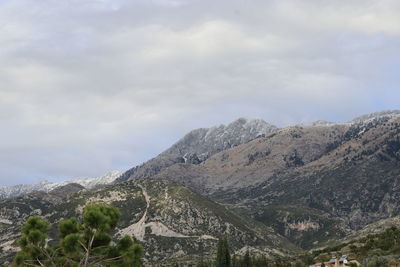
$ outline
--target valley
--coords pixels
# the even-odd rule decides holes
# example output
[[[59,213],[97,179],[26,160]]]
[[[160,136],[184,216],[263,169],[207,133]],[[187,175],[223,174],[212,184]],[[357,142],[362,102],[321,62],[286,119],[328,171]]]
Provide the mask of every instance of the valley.
[[[400,213],[400,111],[390,111],[365,115],[349,122],[339,123],[317,122],[311,125],[300,125],[278,128],[260,120],[240,119],[226,126],[194,130],[156,157],[121,174],[117,173],[103,182],[88,186],[75,180],[58,185],[48,190],[33,190],[5,196],[0,201],[0,262],[10,261],[16,250],[16,242],[20,228],[28,217],[34,215],[42,216],[54,224],[65,218],[81,216],[84,205],[95,201],[110,204],[120,209],[123,215],[114,236],[129,235],[136,238],[144,247],[146,264],[165,264],[173,259],[179,262],[192,262],[203,257],[214,257],[218,238],[227,235],[232,251],[241,254],[250,248],[255,253],[270,259],[289,257],[312,250],[328,247],[373,233],[378,234],[393,226],[397,226]],[[51,228],[51,238],[57,240],[56,229]]]

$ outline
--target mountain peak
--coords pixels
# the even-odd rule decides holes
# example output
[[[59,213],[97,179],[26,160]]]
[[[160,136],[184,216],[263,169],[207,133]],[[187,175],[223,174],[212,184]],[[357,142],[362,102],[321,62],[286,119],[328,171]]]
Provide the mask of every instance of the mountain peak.
[[[386,118],[391,118],[400,116],[400,110],[388,110],[384,111],[376,112],[368,114],[367,114],[357,117],[349,122],[353,123],[363,123],[377,119]]]
[[[208,128],[200,128],[191,131],[169,148],[156,157],[141,165],[127,171],[118,181],[124,181],[130,179],[154,177],[162,169],[173,165],[177,163],[190,163],[199,164],[220,151],[246,143],[262,135],[265,135],[277,129],[277,127],[267,123],[260,119],[252,119],[240,118],[226,125],[221,125]]]
[[[276,130],[277,127],[273,125],[268,123],[261,119],[247,118],[241,117],[232,122],[225,127],[229,128],[232,127],[241,126],[246,128],[253,127],[257,127],[261,130],[268,128],[268,129],[273,128],[275,128]]]

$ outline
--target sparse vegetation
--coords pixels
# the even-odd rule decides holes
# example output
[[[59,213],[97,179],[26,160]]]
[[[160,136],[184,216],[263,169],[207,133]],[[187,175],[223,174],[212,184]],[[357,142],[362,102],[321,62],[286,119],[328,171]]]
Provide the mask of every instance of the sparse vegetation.
[[[80,217],[86,204],[95,201],[101,201],[121,209],[118,228],[96,232],[91,253],[104,252],[96,243],[118,245],[108,241],[119,233],[136,234],[135,224],[141,221],[139,238],[146,250],[146,262],[160,266],[183,266],[196,263],[200,266],[280,266],[307,266],[312,263],[327,261],[333,256],[349,255],[360,260],[364,266],[378,266],[398,263],[400,254],[399,229],[392,228],[383,233],[372,231],[373,235],[362,235],[352,241],[339,241],[358,230],[374,224],[378,220],[400,214],[398,178],[400,174],[399,163],[399,123],[381,121],[318,127],[296,127],[288,131],[281,130],[241,145],[224,150],[208,159],[200,154],[177,155],[178,165],[168,168],[156,161],[141,170],[145,178],[90,190],[77,191],[70,197],[40,193],[25,195],[12,200],[0,202],[2,217],[11,223],[0,224],[0,263],[15,257],[19,229],[25,221],[30,222],[18,243],[22,250],[17,257],[26,256],[28,260],[49,264],[48,256],[70,258],[75,261],[85,257],[90,235],[86,230],[85,215],[82,220],[64,218]],[[217,236],[228,234],[226,241],[221,239],[218,246]],[[195,166],[196,158],[206,162],[200,166]],[[327,248],[314,251],[308,250],[329,244]],[[148,177],[147,169],[151,175],[162,172],[158,177]],[[176,163],[173,152],[170,164]],[[39,249],[28,249],[29,244]]]
[[[387,267],[390,261],[393,266],[400,266],[400,229],[396,227],[390,227],[381,233],[375,234],[370,234],[365,237],[347,242],[320,250],[316,250],[312,252],[313,258],[317,260],[325,260],[331,256],[335,255],[336,256],[343,254],[351,255],[353,257],[357,259],[365,265],[362,266],[371,266],[375,267],[382,266]]]

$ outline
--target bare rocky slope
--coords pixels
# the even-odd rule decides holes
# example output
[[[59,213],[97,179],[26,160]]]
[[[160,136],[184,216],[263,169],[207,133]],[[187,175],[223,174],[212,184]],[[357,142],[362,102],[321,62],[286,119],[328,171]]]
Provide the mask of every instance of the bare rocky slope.
[[[32,215],[39,215],[49,220],[53,226],[50,232],[51,239],[57,238],[56,231],[56,223],[63,219],[71,217],[80,217],[84,206],[92,202],[101,202],[118,207],[122,213],[122,217],[114,236],[131,235],[144,245],[146,253],[145,258],[147,263],[156,262],[163,262],[166,258],[170,264],[174,259],[181,260],[187,259],[190,261],[199,256],[212,254],[219,236],[228,234],[231,245],[234,250],[239,250],[246,246],[250,246],[270,256],[283,255],[288,251],[295,251],[297,247],[265,225],[233,212],[224,207],[193,192],[186,188],[165,180],[146,179],[109,186],[94,190],[86,190],[76,184],[71,184],[50,193],[37,192],[14,198],[0,201],[0,262],[10,260],[16,249],[16,241],[18,237],[20,228],[28,217]]]
[[[359,231],[374,231],[389,221],[395,222],[400,213],[400,111],[390,111],[365,115],[346,123],[317,122],[309,126],[300,125],[279,129],[259,120],[238,120],[229,125],[193,131],[157,157],[124,173],[119,180],[129,182],[117,183],[95,190],[67,187],[64,192],[80,191],[66,198],[56,192],[50,193],[36,193],[0,201],[0,255],[10,255],[18,230],[24,219],[33,214],[41,214],[54,223],[69,216],[78,216],[82,206],[89,201],[102,201],[119,207],[124,213],[118,233],[126,233],[137,237],[142,242],[148,252],[146,261],[161,261],[166,258],[181,259],[211,253],[218,235],[225,233],[232,237],[231,244],[236,251],[247,244],[272,256],[287,250],[296,250],[293,244],[304,249],[315,248],[334,240],[350,237]]]
[[[157,169],[149,176],[174,181],[268,225],[303,248],[310,248],[330,239],[343,237],[365,226],[378,220],[398,215],[400,190],[398,179],[400,172],[400,111],[389,111],[366,115],[344,123],[317,122],[310,126],[296,126],[278,129],[242,144],[221,151],[207,157],[204,161],[179,163]]]
[[[219,152],[227,149],[250,141],[258,137],[272,132],[278,128],[261,120],[254,119],[252,120],[241,118],[226,126],[222,125],[210,128],[202,128],[194,130],[189,133],[171,147],[156,157],[144,163],[125,172],[117,181],[120,182],[140,178],[146,178],[154,176],[162,170],[175,164],[180,163],[200,164],[213,155]]]

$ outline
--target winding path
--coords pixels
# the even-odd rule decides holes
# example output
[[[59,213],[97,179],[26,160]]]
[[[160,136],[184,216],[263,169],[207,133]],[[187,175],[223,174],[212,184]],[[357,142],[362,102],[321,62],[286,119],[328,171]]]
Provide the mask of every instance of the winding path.
[[[152,234],[159,236],[171,237],[186,238],[190,238],[213,239],[217,238],[207,235],[197,236],[189,236],[178,233],[170,229],[161,222],[152,222],[146,223],[147,214],[150,206],[150,197],[144,187],[140,185],[138,185],[141,189],[144,197],[146,201],[146,209],[143,215],[139,221],[119,231],[118,235],[122,236],[126,235],[133,236],[140,241],[144,241],[146,227],[150,227]]]

